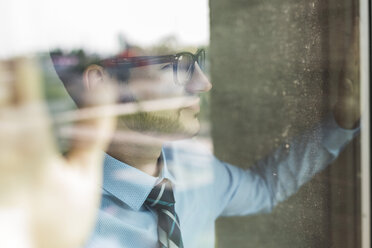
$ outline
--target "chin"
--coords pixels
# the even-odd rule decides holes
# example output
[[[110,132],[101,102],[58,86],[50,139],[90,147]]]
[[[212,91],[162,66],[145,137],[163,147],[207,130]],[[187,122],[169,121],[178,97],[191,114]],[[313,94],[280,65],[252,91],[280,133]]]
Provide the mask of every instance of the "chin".
[[[195,136],[199,133],[200,129],[200,123],[198,119],[196,117],[191,124],[190,122],[186,128],[185,126],[185,131],[186,129],[184,136],[185,134],[185,138],[191,138]]]
[[[192,122],[184,123],[181,124],[183,125],[179,125],[179,128],[171,130],[167,130],[161,129],[157,130],[145,131],[141,131],[142,134],[148,135],[152,137],[157,138],[165,142],[174,141],[192,138],[198,134],[200,130],[200,124],[198,120],[193,120]]]

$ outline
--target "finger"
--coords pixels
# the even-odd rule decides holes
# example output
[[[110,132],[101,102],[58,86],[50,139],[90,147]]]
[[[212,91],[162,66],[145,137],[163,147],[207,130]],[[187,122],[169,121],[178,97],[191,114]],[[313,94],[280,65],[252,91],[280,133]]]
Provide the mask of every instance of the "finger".
[[[41,149],[47,152],[54,148],[54,144],[50,128],[50,120],[46,108],[46,103],[43,98],[43,85],[42,74],[37,62],[36,59],[25,57],[20,57],[7,61],[7,69],[10,86],[10,95],[11,106],[8,107],[7,115],[2,118],[3,121],[13,122],[13,126],[18,129],[19,134],[28,134],[22,138],[30,138],[26,144],[30,145],[33,144],[34,146],[39,145]]]
[[[31,58],[22,57],[11,60],[9,63],[10,70],[13,72],[13,101],[18,105],[39,104],[42,100],[42,83],[41,73],[36,60]]]
[[[4,61],[0,61],[0,108],[7,106],[11,103],[12,96],[11,81],[11,77],[9,69],[8,69],[6,64]]]
[[[347,52],[347,54],[345,60],[345,72],[347,73],[346,77],[348,77],[352,80],[357,80],[359,75],[358,73],[359,71],[359,56],[360,58],[359,49],[359,18],[355,18],[353,25],[352,35]]]
[[[30,176],[41,172],[40,168],[44,168],[45,162],[56,155],[53,139],[50,129],[50,124],[49,120],[42,97],[42,83],[40,70],[34,60],[27,58],[17,58],[1,63],[2,73],[0,77],[2,81],[2,89],[7,89],[6,97],[2,99],[3,104],[0,110],[0,166],[2,169],[2,178],[8,178],[14,180],[21,178],[26,179],[33,178]],[[7,175],[13,175],[9,177]]]
[[[68,152],[67,157],[68,161],[73,165],[95,170],[101,168],[97,166],[101,163],[104,150],[106,149],[110,140],[116,121],[112,114],[108,113],[104,115],[98,116],[88,119],[84,119],[76,123],[71,130],[73,130],[73,138],[70,151]],[[95,88],[85,92],[84,98],[85,100],[84,109],[93,108],[99,106],[108,106],[113,105],[117,97],[116,91],[112,84],[107,83],[107,84],[94,87]],[[114,109],[106,108],[106,112],[114,111]]]
[[[359,72],[359,56],[360,58],[359,49],[359,18],[355,18],[352,33],[352,38],[351,36],[350,42],[345,54],[343,67],[341,72],[340,83],[341,83],[340,88],[342,91],[343,88],[348,89],[348,87],[343,87],[342,83],[343,84],[344,84],[350,81],[353,83],[353,87],[355,94],[359,87],[359,79],[360,81]],[[340,94],[344,94],[346,93],[341,91]]]

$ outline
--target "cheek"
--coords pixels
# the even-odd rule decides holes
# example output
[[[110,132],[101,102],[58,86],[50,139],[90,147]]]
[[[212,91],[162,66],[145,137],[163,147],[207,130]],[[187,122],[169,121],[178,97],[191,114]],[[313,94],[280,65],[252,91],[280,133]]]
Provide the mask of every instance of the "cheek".
[[[166,75],[162,77],[161,77],[157,83],[152,87],[153,91],[154,92],[163,98],[168,98],[184,96],[185,95],[185,91],[183,86],[178,85],[174,83],[173,76]]]
[[[186,96],[185,87],[175,84],[173,76],[173,70],[159,70],[151,70],[151,73],[143,74],[143,71],[137,70],[131,77],[128,84],[130,91],[134,98],[138,101],[142,101],[160,99],[172,98]]]
[[[138,81],[130,83],[130,91],[134,98],[140,101],[171,98],[183,96],[185,95],[183,87],[174,84],[172,80],[171,82],[168,81],[162,81],[158,80],[156,81],[152,80],[150,81]]]

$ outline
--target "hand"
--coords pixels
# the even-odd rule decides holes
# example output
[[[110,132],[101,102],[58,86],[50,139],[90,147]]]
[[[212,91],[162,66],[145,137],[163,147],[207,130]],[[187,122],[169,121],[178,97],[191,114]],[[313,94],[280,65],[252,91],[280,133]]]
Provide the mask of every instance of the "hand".
[[[357,18],[353,21],[355,22],[353,26],[351,42],[346,54],[343,67],[341,72],[338,90],[338,97],[337,102],[334,109],[334,115],[337,122],[341,127],[349,129],[355,128],[360,118],[360,96],[359,55],[359,19]]]
[[[75,128],[94,131],[94,138],[87,136],[75,137],[71,150],[66,157],[61,156],[55,146],[51,130],[51,122],[48,116],[42,99],[41,80],[36,63],[28,58],[20,58],[5,62],[0,62],[0,213],[1,220],[0,229],[0,247],[14,247],[21,248],[25,247],[58,248],[81,247],[88,236],[93,226],[100,199],[100,186],[102,178],[102,168],[103,152],[109,140],[110,134],[114,127],[114,120],[108,117],[104,117],[82,121],[76,124]],[[108,104],[114,101],[111,91],[98,89],[91,93],[91,106],[98,103],[93,99],[100,99],[101,104]]]

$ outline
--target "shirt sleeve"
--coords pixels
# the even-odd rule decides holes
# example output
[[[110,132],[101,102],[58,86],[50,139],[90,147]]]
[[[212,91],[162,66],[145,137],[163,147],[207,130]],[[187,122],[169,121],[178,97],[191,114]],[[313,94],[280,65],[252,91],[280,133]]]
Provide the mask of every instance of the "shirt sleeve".
[[[348,130],[342,128],[337,125],[332,114],[326,118],[322,122],[287,144],[284,144],[271,155],[261,160],[247,170],[242,169],[220,161],[216,160],[214,166],[214,192],[216,211],[220,216],[248,215],[263,212],[270,212],[274,206],[286,199],[293,194],[297,192],[301,185],[309,181],[314,175],[322,170],[337,157],[342,150],[359,132],[359,128]]]

